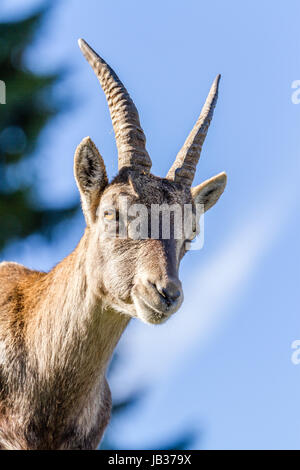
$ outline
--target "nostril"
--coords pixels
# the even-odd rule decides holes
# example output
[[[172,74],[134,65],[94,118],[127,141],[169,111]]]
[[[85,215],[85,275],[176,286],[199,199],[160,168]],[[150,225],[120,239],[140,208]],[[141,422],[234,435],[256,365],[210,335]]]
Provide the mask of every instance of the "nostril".
[[[168,306],[170,306],[178,300],[181,296],[181,291],[178,284],[172,281],[169,281],[168,283],[164,285],[164,286],[159,283],[155,284],[154,286],[160,294],[164,299]]]
[[[167,300],[175,302],[173,301],[175,301],[179,298],[181,294],[180,290],[176,287],[163,288],[162,290],[162,293]]]
[[[182,294],[180,286],[180,282],[169,281],[164,285],[163,285],[159,282],[154,283],[150,282],[152,288],[156,290],[164,300],[168,306],[169,307],[174,303],[180,298]]]

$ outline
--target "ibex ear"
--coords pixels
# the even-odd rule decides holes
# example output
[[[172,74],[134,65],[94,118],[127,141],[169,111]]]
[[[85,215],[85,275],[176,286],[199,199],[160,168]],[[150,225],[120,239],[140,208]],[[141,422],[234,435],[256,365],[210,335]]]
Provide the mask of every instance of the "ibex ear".
[[[96,212],[99,202],[101,193],[107,185],[108,181],[105,166],[102,158],[93,141],[89,137],[85,137],[76,149],[74,160],[74,173],[81,198],[83,211],[86,219],[87,225],[89,225],[96,220]]]
[[[206,211],[212,207],[218,200],[222,194],[226,186],[227,176],[225,172],[223,172],[205,181],[199,185],[191,189],[192,196],[196,204],[204,204],[204,211]]]

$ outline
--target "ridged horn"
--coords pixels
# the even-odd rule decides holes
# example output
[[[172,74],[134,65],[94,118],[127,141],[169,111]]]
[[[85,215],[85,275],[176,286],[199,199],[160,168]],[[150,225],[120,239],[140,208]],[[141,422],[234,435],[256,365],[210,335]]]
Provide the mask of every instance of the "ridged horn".
[[[130,96],[125,87],[112,69],[83,39],[79,39],[78,44],[85,57],[93,69],[98,79],[105,94],[108,104],[115,134],[116,142],[118,150],[118,166],[119,170],[125,167],[130,167],[144,172],[149,173],[151,166],[151,160],[146,149],[146,139],[140,124],[138,112]]]
[[[186,140],[182,148],[179,152],[174,163],[167,174],[167,178],[191,187],[196,170],[196,167],[199,160],[203,144],[207,134],[217,100],[219,83],[221,76],[218,74],[212,85],[200,115],[193,129]]]

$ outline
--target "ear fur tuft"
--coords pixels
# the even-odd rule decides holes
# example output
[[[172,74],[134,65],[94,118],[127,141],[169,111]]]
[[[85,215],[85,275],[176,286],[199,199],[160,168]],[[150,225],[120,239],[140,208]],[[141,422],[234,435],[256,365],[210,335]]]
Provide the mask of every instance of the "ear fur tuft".
[[[108,181],[104,162],[97,148],[92,140],[86,136],[78,146],[75,153],[74,162],[74,173],[77,185],[80,193],[82,204],[84,214],[88,225],[95,220],[97,206],[99,202],[101,194],[107,185]]]

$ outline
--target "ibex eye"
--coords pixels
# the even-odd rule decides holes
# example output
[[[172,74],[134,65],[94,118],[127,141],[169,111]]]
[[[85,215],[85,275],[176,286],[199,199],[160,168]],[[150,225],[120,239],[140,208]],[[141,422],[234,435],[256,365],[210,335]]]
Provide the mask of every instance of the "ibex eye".
[[[107,220],[114,220],[116,218],[116,214],[114,210],[108,210],[104,211],[104,218]]]

